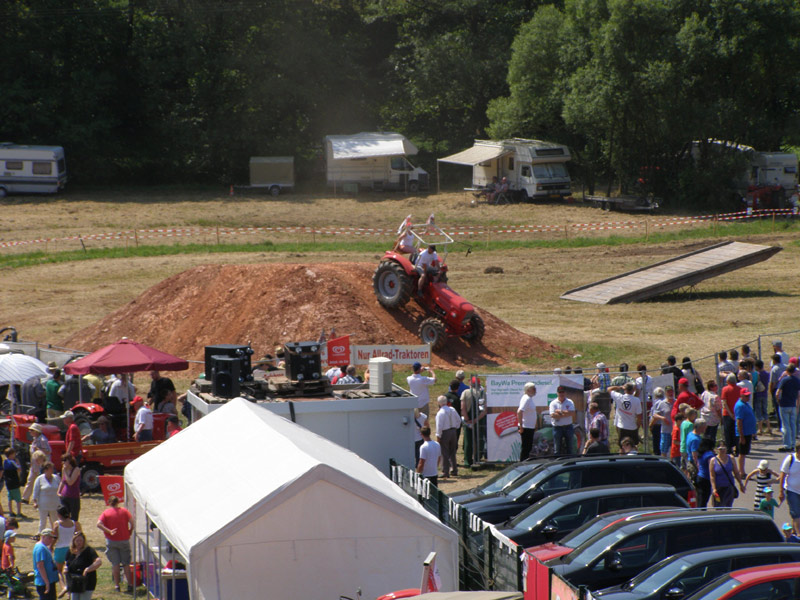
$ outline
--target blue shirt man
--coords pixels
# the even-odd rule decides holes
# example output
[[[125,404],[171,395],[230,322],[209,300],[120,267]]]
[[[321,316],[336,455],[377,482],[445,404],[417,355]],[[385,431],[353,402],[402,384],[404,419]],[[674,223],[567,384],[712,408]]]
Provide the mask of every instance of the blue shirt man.
[[[744,389],[742,395],[736,403],[734,407],[734,413],[736,424],[736,436],[753,436],[757,431],[757,423],[754,412],[748,401],[750,397],[749,391],[746,395]]]
[[[40,598],[56,599],[56,583],[58,580],[58,571],[52,554],[49,547],[54,543],[54,534],[52,529],[46,528],[40,533],[41,539],[35,545],[33,549],[32,558],[35,576],[34,581]]]

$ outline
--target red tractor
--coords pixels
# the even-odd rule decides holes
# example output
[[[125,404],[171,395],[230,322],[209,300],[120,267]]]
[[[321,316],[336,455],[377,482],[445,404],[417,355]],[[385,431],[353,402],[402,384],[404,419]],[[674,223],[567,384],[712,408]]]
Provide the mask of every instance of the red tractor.
[[[426,236],[435,241],[425,241],[416,232],[413,225],[407,225],[406,229],[414,238],[414,252],[410,255],[393,249],[386,251],[373,275],[373,288],[379,303],[388,308],[402,308],[413,297],[429,316],[420,323],[418,332],[422,342],[430,344],[433,351],[442,349],[448,337],[460,337],[470,343],[480,343],[484,334],[484,323],[472,304],[459,295],[447,285],[447,246],[455,242],[450,236],[431,223],[418,227],[426,231]],[[443,249],[438,265],[428,268],[428,282],[420,294],[417,289],[421,273],[414,265],[430,243],[435,243],[438,249]]]

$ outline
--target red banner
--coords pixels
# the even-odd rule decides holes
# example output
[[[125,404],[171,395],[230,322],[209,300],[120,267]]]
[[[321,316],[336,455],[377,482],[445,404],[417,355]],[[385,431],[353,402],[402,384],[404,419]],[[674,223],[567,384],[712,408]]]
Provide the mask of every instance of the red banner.
[[[329,340],[327,343],[327,364],[330,366],[344,366],[350,364],[350,344],[349,335]]]
[[[124,502],[124,477],[118,475],[114,476],[108,475],[102,475],[98,477],[105,502],[108,504],[109,498],[113,495],[120,499],[120,501]]]

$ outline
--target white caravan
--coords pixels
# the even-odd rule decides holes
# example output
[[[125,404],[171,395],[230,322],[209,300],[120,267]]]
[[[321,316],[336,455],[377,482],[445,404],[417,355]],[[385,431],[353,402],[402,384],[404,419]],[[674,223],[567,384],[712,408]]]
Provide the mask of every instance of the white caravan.
[[[418,153],[417,147],[401,134],[388,132],[375,133],[363,132],[352,135],[330,135],[325,138],[327,185],[336,189],[355,192],[365,188],[380,192],[385,189],[400,190],[414,193],[428,188],[429,177],[427,172],[409,162],[406,157]]]
[[[503,140],[475,140],[473,147],[453,155],[440,159],[441,162],[473,166],[473,176],[472,183],[474,187],[484,187],[490,183],[495,175],[500,180],[506,176],[510,187],[520,201],[530,199],[561,198],[571,195],[571,182],[566,163],[572,158],[567,146],[538,140],[514,138]]]
[[[20,145],[9,143],[0,143],[0,197],[17,193],[55,193],[64,187],[67,179],[64,151],[61,146],[36,146]]]

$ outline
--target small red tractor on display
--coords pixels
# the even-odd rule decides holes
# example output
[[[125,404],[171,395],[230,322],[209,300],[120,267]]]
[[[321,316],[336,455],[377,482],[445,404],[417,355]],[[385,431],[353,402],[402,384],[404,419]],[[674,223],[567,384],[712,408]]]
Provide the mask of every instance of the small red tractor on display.
[[[447,285],[447,269],[446,260],[448,246],[455,242],[449,235],[433,224],[430,219],[428,224],[418,226],[420,230],[424,230],[427,241],[418,235],[413,226],[407,222],[403,229],[413,236],[414,252],[410,255],[395,249],[386,251],[373,275],[373,288],[379,303],[387,308],[403,308],[413,297],[428,315],[419,325],[419,336],[424,343],[429,343],[434,351],[442,348],[448,337],[460,337],[469,343],[479,343],[483,338],[485,325],[473,306]],[[440,263],[428,268],[428,283],[421,292],[417,289],[421,274],[414,264],[431,242],[436,245]]]

